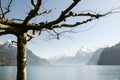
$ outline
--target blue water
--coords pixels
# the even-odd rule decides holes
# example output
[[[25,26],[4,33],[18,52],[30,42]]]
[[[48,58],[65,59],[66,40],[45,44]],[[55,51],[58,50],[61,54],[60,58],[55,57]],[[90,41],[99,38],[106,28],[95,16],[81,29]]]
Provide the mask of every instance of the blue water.
[[[62,66],[58,65],[60,66],[31,66],[27,67],[27,71],[28,77],[27,75],[27,80],[120,80],[120,66],[89,66],[73,65],[68,65],[64,66],[60,65]],[[11,66],[7,67],[3,66],[0,66],[0,80],[15,80],[16,78],[16,67]]]

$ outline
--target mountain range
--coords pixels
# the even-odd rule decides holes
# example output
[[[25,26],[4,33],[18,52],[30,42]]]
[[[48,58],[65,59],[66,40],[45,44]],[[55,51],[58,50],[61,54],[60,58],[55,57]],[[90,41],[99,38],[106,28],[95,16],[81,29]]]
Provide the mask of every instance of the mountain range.
[[[74,56],[70,56],[64,55],[60,57],[57,58],[55,57],[48,59],[42,58],[37,56],[29,49],[27,49],[27,65],[52,65],[50,64],[58,65],[75,64],[79,64],[96,65],[120,65],[120,60],[119,62],[120,56],[120,43],[117,44],[111,47],[101,48],[99,48],[96,50],[92,48],[89,48],[83,47],[75,53],[74,52]],[[17,62],[16,60],[17,48],[16,43],[14,43],[10,40],[9,39],[6,43],[2,43],[0,40],[0,65],[9,66],[16,66]]]
[[[17,47],[15,43],[14,43],[10,40],[9,39],[6,43],[2,43],[0,40],[0,65],[11,66],[16,66],[17,62],[16,58],[17,52]],[[45,60],[47,59],[41,58],[39,57],[34,54],[31,50],[27,49],[27,65],[48,65],[49,63],[49,61]]]
[[[88,50],[86,49],[85,51],[85,48],[81,48],[74,56],[69,56],[71,57],[67,56],[62,56],[58,58],[54,58],[49,60],[52,64],[80,64],[95,65],[120,65],[120,59],[119,61],[120,57],[120,43],[117,44],[111,47],[99,48],[97,50],[93,51],[89,49]]]
[[[54,58],[54,57],[48,60],[52,63],[50,64],[57,64],[61,65],[62,63],[62,65],[69,64],[86,64],[92,56],[92,54],[93,54],[95,50],[92,48],[88,48],[82,47],[81,49],[77,51],[77,53],[73,56],[68,56],[64,55],[58,58]]]

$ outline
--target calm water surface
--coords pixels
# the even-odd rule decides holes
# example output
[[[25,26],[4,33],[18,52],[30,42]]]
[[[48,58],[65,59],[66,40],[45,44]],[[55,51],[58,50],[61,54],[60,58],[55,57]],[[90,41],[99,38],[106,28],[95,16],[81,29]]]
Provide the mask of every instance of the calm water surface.
[[[31,66],[27,67],[27,72],[28,76],[27,80],[120,80],[120,66],[85,66],[71,65],[68,65],[64,66]],[[16,78],[16,67],[11,66],[7,67],[3,66],[0,66],[0,80],[15,80]]]

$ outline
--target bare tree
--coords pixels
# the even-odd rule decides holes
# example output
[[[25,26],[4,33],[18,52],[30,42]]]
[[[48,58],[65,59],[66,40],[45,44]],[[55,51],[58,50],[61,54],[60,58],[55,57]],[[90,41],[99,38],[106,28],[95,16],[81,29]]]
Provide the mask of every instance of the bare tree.
[[[55,34],[56,38],[59,39],[61,33],[59,33],[56,31],[54,30],[57,28],[61,29],[62,28],[72,28],[86,23],[107,15],[111,13],[112,12],[103,13],[105,14],[94,13],[90,12],[90,11],[78,13],[73,12],[72,9],[82,0],[73,0],[73,1],[67,8],[63,10],[59,16],[59,17],[52,21],[48,21],[36,23],[30,23],[30,19],[31,20],[36,17],[41,16],[44,14],[48,14],[53,10],[48,10],[41,13],[39,13],[40,8],[42,4],[42,0],[30,0],[31,4],[33,8],[33,9],[30,10],[28,14],[23,20],[19,19],[8,19],[6,18],[6,14],[9,14],[11,10],[10,10],[13,0],[9,0],[9,4],[5,7],[3,7],[2,2],[1,0],[0,1],[0,36],[4,35],[9,34],[15,35],[17,38],[17,70],[17,80],[26,80],[26,47],[27,41],[29,41],[33,38],[34,38],[36,33],[40,34],[44,31],[45,31],[52,35],[51,32]],[[80,22],[75,22],[74,24],[66,23],[66,19],[69,18],[73,19],[72,18],[75,17],[89,17],[85,20]],[[65,32],[71,32],[72,30],[70,31],[62,31]],[[32,31],[32,33],[29,32]]]

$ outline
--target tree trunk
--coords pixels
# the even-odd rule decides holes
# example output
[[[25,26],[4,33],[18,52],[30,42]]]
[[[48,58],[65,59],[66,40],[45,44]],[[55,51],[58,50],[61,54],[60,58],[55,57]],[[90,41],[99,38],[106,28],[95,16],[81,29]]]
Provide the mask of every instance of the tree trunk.
[[[18,41],[17,46],[18,46],[17,49],[17,80],[26,80],[26,43],[27,45],[26,40],[26,33],[24,33],[18,36],[17,37],[17,43]]]

